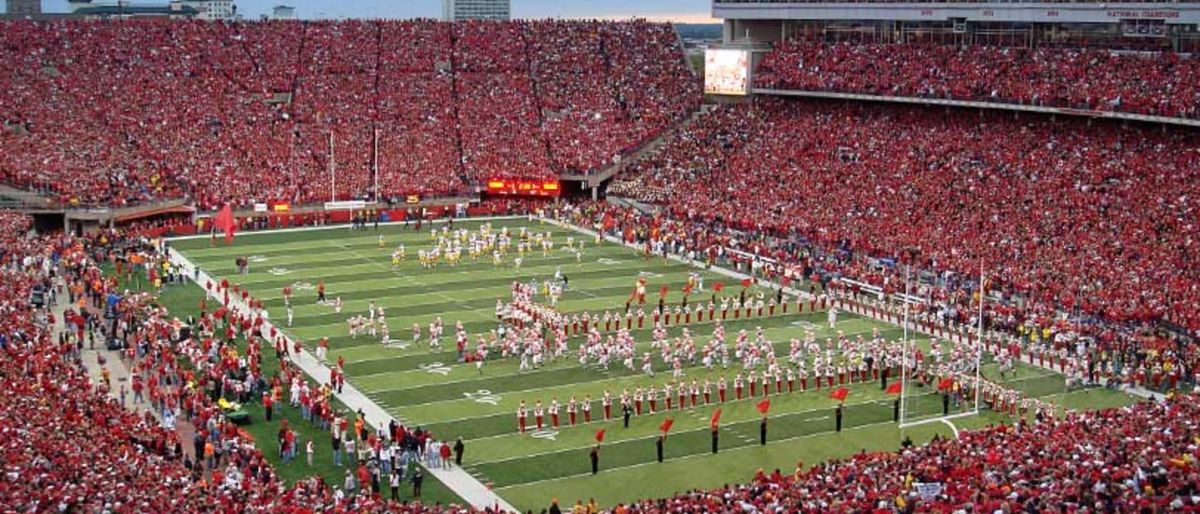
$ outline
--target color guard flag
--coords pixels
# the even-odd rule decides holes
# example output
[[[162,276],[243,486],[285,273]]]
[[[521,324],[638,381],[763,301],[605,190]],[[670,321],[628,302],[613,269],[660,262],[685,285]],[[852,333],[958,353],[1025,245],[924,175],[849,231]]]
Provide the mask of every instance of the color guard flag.
[[[660,298],[665,298],[669,290],[668,286],[664,285],[660,287]]]
[[[902,391],[902,382],[894,382],[888,386],[886,390],[886,394],[900,394]]]
[[[687,284],[682,288],[682,292],[685,296],[689,294],[692,290],[692,286],[691,284]]]
[[[842,387],[832,391],[829,398],[840,401],[845,401],[845,400],[849,393],[849,389]]]
[[[768,412],[770,408],[770,399],[768,398],[760,401],[756,406],[758,411],[765,416]]]
[[[606,429],[599,429],[595,434],[595,439],[597,443],[601,443],[603,441],[606,431]]]
[[[722,411],[719,407],[713,413],[710,421],[710,425],[711,429],[715,430],[718,426],[720,417],[721,417]]]
[[[718,292],[722,291],[724,287],[723,283],[719,282],[716,282],[713,286],[714,292]]]
[[[939,381],[938,386],[938,390],[944,391],[952,388],[954,383],[953,378],[946,378]]]
[[[673,418],[666,418],[659,427],[660,431],[664,433],[668,432],[673,425],[674,421]]]
[[[741,280],[741,287],[746,288],[753,284],[753,279],[751,278],[746,278]]]
[[[213,220],[214,225],[214,229],[220,229],[224,231],[227,244],[233,240],[236,226],[231,207],[227,202]]]

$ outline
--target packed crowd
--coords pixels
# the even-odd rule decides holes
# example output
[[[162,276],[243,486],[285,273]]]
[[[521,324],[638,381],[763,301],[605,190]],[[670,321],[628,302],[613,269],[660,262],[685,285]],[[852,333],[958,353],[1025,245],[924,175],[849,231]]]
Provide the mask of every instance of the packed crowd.
[[[230,200],[239,205],[276,200],[295,204],[373,196],[377,167],[380,199],[464,193],[474,184],[492,178],[552,179],[567,171],[584,172],[610,165],[617,156],[670,127],[700,102],[699,85],[687,65],[671,25],[642,22],[538,21],[495,23],[361,20],[222,24],[131,20],[121,23],[8,21],[0,35],[0,67],[12,71],[0,79],[6,94],[0,101],[0,178],[7,182],[57,195],[64,203],[120,205],[186,196],[205,208]]]
[[[791,474],[758,472],[752,482],[708,491],[695,491],[664,499],[642,501],[629,506],[618,506],[613,512],[662,513],[705,512],[1011,512],[1153,511],[1193,512],[1200,508],[1196,485],[1200,477],[1197,459],[1200,455],[1194,436],[1200,421],[1200,409],[1192,395],[1162,403],[1146,402],[1120,409],[1070,414],[1064,418],[1047,418],[1038,423],[995,427],[962,433],[958,439],[935,440],[926,446],[904,449],[898,453],[861,453],[851,458],[797,469]]]
[[[1193,223],[1197,154],[1194,134],[1039,119],[1014,120],[1010,115],[931,111],[866,105],[828,106],[800,102],[760,101],[754,107],[722,107],[676,136],[609,192],[663,204],[670,219],[689,222],[660,229],[698,249],[719,234],[701,228],[714,224],[743,231],[774,234],[794,243],[817,246],[840,260],[838,273],[896,291],[903,284],[894,267],[876,271],[851,255],[907,260],[934,273],[954,272],[964,284],[984,266],[996,290],[1025,297],[1027,316],[1052,317],[1057,306],[1116,322],[1171,321],[1192,330],[1200,329],[1194,255],[1197,226]]]
[[[1200,118],[1200,58],[1169,53],[1118,53],[1114,51],[1071,48],[1014,48],[973,46],[787,41],[766,56],[755,73],[755,87],[997,102],[1122,112],[1192,119]]]

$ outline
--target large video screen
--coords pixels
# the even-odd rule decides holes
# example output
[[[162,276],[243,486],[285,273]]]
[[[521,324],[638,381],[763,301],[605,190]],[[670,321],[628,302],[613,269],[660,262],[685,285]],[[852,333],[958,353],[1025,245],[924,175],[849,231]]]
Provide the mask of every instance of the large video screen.
[[[746,50],[724,49],[705,49],[705,75],[704,90],[705,94],[724,95],[747,95],[749,91],[749,80],[750,52]]]

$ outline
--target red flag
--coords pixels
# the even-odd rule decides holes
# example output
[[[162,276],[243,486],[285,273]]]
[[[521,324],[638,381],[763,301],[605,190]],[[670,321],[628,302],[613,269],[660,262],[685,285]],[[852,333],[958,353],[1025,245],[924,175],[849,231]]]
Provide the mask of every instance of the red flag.
[[[721,418],[722,410],[719,408],[713,412],[710,422],[710,426],[714,431],[718,427],[720,416]]]
[[[902,391],[902,383],[897,381],[898,382],[894,382],[887,387],[886,392],[888,394],[900,394]]]
[[[664,285],[660,287],[660,298],[664,298],[667,294],[669,289],[668,286]]]
[[[236,225],[230,204],[225,204],[224,206],[213,219],[214,229],[222,229],[225,233],[225,238],[228,243],[233,241]]]
[[[689,294],[692,290],[692,286],[691,284],[687,284],[682,288],[682,292],[685,296]]]
[[[786,287],[790,284],[792,280],[791,277],[784,275],[781,280],[781,284],[785,287]]]
[[[606,431],[606,429],[600,429],[596,431],[595,435],[595,439],[597,443],[601,443],[603,441]]]
[[[938,384],[938,390],[944,391],[952,388],[955,381],[951,378],[943,378]]]
[[[844,401],[848,395],[850,391],[846,387],[842,387],[832,391],[829,398],[840,401]]]
[[[768,412],[770,408],[771,403],[769,397],[760,401],[756,406],[758,411],[765,416]]]
[[[668,432],[673,425],[674,421],[673,418],[666,418],[659,427],[660,431],[664,433]]]
[[[751,278],[746,278],[741,280],[741,286],[744,288],[748,287],[753,284],[753,279]]]
[[[716,282],[713,286],[714,292],[718,292],[722,291],[724,287],[723,283],[719,282]]]

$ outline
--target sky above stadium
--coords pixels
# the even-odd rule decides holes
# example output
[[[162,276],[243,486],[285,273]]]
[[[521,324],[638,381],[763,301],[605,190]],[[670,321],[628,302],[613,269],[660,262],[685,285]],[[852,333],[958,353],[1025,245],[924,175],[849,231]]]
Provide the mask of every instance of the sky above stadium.
[[[711,16],[711,0],[512,0],[513,16],[520,18],[589,18],[622,19],[635,17],[689,23],[715,23]],[[272,6],[283,4],[296,7],[296,16],[304,18],[415,18],[436,18],[441,16],[441,0],[235,0],[240,13],[249,18],[257,18],[261,15],[270,13]],[[43,9],[48,12],[63,12],[67,10],[67,0],[43,0]],[[132,3],[165,3],[165,0],[148,2],[136,0]]]

